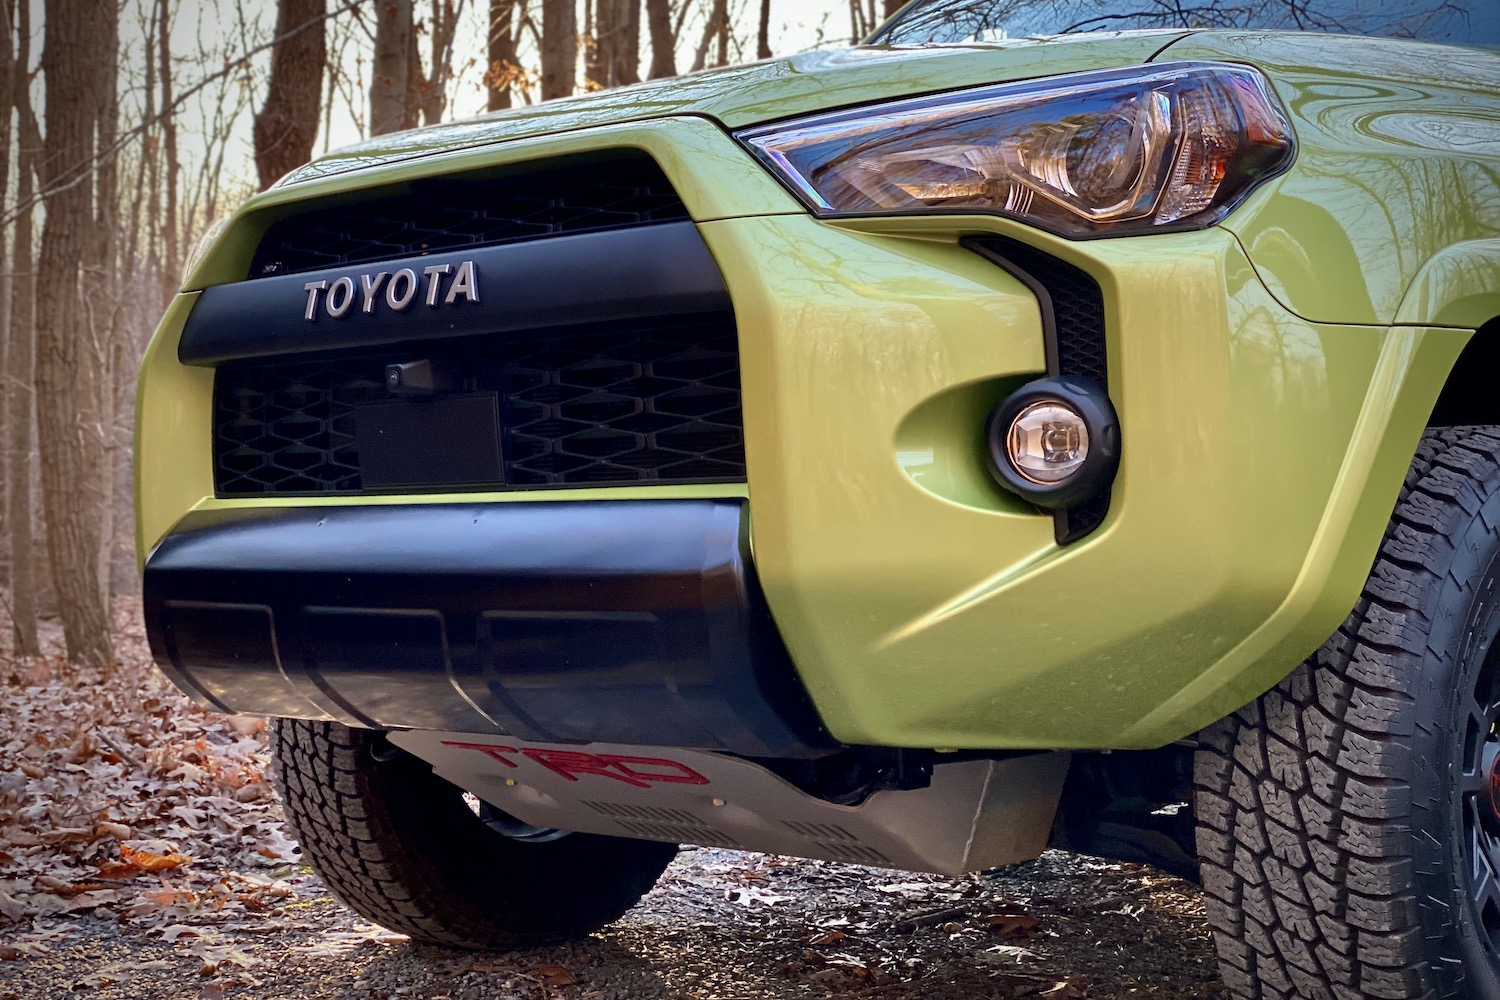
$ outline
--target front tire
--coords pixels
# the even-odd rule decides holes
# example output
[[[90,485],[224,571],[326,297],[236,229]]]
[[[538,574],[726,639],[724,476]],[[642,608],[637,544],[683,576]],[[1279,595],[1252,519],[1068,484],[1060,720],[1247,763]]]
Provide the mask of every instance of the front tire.
[[[1316,655],[1265,696],[1203,732],[1195,769],[1198,843],[1207,910],[1229,992],[1239,998],[1453,998],[1500,999],[1500,786],[1498,721],[1500,709],[1500,426],[1433,430],[1425,436],[1361,600],[1345,624]]]
[[[297,834],[305,856],[337,896],[363,917],[419,942],[471,949],[502,949],[549,944],[583,936],[617,919],[649,890],[677,852],[676,845],[576,833],[537,843],[507,837],[484,823],[467,804],[458,788],[436,776],[421,760],[389,746],[379,734],[329,723],[279,719],[273,721],[275,775],[286,815]]]

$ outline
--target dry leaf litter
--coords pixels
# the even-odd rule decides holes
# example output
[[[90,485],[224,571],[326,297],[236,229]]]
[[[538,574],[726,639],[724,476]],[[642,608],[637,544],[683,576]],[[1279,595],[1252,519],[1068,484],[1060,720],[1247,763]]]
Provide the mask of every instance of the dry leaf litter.
[[[134,602],[122,602],[117,616],[119,665],[107,674],[82,671],[62,662],[56,628],[48,628],[45,656],[29,663],[0,658],[0,1000],[81,996],[100,998],[423,998],[427,1000],[756,1000],[833,997],[975,1000],[982,998],[1219,998],[1210,939],[1194,887],[1147,869],[1050,852],[1033,864],[956,879],[711,849],[686,849],[652,893],[620,922],[575,945],[484,956],[423,948],[361,920],[340,905],[299,857],[267,781],[264,722],[216,715],[194,707],[152,667]]]

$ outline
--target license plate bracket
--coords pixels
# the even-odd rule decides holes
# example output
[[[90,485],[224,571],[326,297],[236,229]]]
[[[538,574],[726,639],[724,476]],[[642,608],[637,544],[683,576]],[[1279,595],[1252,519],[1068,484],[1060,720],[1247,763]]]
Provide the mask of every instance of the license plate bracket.
[[[446,395],[436,398],[396,400],[359,406],[355,416],[355,435],[362,489],[498,486],[504,483],[497,395],[494,391]]]

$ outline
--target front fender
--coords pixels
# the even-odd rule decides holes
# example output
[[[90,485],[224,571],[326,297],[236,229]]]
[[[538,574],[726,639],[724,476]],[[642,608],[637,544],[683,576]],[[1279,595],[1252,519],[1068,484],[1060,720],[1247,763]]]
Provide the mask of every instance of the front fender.
[[[1454,244],[1431,257],[1418,272],[1408,289],[1398,310],[1397,324],[1405,325],[1439,326],[1475,329],[1500,316],[1500,239],[1481,239]]]

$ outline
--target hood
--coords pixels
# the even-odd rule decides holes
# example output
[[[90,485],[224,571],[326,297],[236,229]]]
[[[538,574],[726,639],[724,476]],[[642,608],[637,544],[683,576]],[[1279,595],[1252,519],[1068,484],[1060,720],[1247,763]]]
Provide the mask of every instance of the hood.
[[[443,152],[603,125],[680,115],[708,117],[731,129],[840,107],[970,86],[1144,63],[1186,33],[1181,31],[1139,31],[1022,39],[958,46],[890,47],[878,46],[808,52],[784,58],[649,82],[379,137],[329,153],[287,175],[277,187]]]

